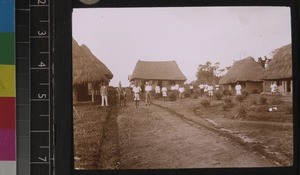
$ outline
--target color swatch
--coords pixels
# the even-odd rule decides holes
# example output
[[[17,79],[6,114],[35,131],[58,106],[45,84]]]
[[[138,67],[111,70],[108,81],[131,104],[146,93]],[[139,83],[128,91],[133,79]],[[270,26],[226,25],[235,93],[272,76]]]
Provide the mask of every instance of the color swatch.
[[[15,0],[1,0],[0,3],[0,174],[11,175],[16,175],[16,83],[15,76],[16,78],[15,63]]]

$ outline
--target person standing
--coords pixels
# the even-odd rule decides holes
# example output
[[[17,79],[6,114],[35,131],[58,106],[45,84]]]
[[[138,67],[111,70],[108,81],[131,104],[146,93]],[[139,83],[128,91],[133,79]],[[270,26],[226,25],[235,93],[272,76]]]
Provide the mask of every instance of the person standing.
[[[152,86],[148,83],[150,82],[146,82],[145,90],[146,94],[146,100],[145,98],[146,104],[146,105],[150,105],[150,97],[151,99],[150,94],[152,90]]]
[[[135,105],[136,110],[139,106],[140,96],[141,89],[138,85],[137,83],[133,88],[134,97]]]
[[[101,106],[104,106],[104,103],[107,107],[108,105],[108,89],[106,85],[105,86],[105,82],[103,82],[101,88],[100,87],[101,100],[102,104],[101,102]]]
[[[166,101],[167,95],[167,89],[164,85],[162,88],[162,94],[164,101]]]
[[[180,86],[178,90],[179,92],[179,97],[181,100],[182,102],[184,98],[184,92],[185,90],[183,86],[181,86],[181,88]]]
[[[208,85],[207,88],[209,98],[212,100],[213,96],[213,89],[214,91],[213,85]]]
[[[274,83],[270,85],[271,93],[271,95],[276,95],[277,91],[277,86],[276,82],[272,82]]]
[[[235,87],[236,93],[236,95],[241,95],[241,92],[242,88],[240,84],[238,82]]]
[[[193,89],[194,89],[193,85],[190,85],[189,89],[190,87],[190,93],[193,94]]]
[[[158,85],[156,85],[155,89],[155,93],[158,94],[160,93],[160,86]]]
[[[200,84],[199,86],[200,90],[200,96],[202,97],[204,93],[204,84]]]

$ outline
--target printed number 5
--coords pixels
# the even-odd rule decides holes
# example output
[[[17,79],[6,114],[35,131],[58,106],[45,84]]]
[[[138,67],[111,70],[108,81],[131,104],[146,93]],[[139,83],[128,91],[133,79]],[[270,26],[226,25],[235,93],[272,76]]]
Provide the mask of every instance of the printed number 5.
[[[40,94],[39,92],[38,97],[39,99],[46,98],[46,94]]]

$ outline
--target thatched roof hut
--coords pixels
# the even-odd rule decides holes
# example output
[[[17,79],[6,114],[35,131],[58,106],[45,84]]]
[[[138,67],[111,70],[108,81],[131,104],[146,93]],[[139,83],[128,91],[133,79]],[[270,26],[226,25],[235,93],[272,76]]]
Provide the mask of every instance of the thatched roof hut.
[[[236,61],[233,65],[224,76],[220,79],[219,83],[222,84],[234,84],[238,82],[259,82],[263,81],[258,78],[260,74],[264,71],[264,68],[257,63],[252,57],[247,57],[247,58],[240,60]]]
[[[163,80],[180,81],[184,81],[187,79],[186,78],[181,71],[178,66],[176,62],[177,61],[143,61],[139,60],[136,64],[136,65],[132,74],[130,77],[130,81],[137,79],[152,80]]]
[[[109,82],[109,79],[112,79],[113,75],[110,71],[101,61],[97,59],[85,45],[79,46],[77,42],[73,39],[72,44],[73,49],[72,54],[73,54],[72,58],[73,64],[73,85],[84,84],[96,82]]]
[[[287,79],[291,79],[292,77],[292,59],[291,44],[287,44],[289,45],[286,45],[273,51],[274,53],[273,59],[268,63],[268,67],[265,70],[260,76],[259,78],[263,80],[274,80]]]

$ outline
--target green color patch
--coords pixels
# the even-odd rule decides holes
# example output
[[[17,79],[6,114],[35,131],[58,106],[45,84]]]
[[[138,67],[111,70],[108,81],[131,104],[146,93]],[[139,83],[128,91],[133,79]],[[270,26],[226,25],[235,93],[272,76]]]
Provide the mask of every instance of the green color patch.
[[[0,64],[13,65],[15,64],[15,33],[0,33]]]

